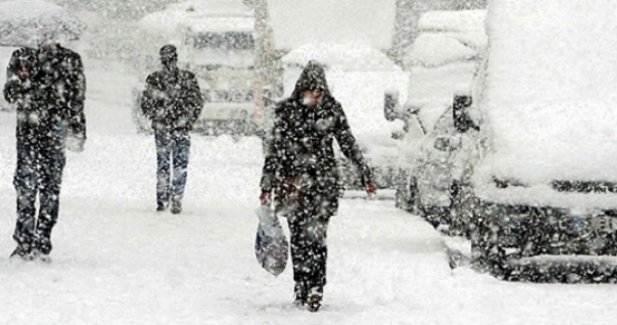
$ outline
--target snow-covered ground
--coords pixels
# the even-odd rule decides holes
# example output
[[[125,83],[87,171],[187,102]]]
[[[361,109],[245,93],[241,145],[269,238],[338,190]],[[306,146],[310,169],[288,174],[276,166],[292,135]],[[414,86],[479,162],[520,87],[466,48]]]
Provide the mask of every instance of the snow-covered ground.
[[[154,143],[151,137],[135,134],[131,119],[131,88],[136,82],[120,64],[85,61],[88,84],[87,116],[89,120],[89,136],[86,151],[80,155],[69,154],[62,195],[60,220],[53,235],[54,248],[51,265],[12,263],[7,258],[14,245],[10,237],[15,216],[15,195],[11,183],[14,166],[14,114],[0,113],[0,317],[1,324],[385,324],[612,324],[617,316],[617,298],[614,285],[548,285],[505,283],[464,268],[449,270],[444,241],[437,232],[419,218],[394,209],[392,201],[343,200],[339,215],[333,219],[329,233],[330,257],[324,309],[320,313],[312,314],[292,308],[292,280],[290,267],[278,279],[261,270],[254,257],[253,244],[257,220],[253,210],[257,207],[258,183],[262,162],[260,142],[252,137],[235,142],[230,139],[194,137],[184,214],[177,216],[154,213]]]

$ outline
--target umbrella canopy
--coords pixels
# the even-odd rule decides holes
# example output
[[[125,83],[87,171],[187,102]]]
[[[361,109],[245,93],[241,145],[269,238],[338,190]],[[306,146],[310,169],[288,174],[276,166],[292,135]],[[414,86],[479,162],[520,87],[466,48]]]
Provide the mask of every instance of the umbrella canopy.
[[[0,46],[24,46],[37,47],[42,41],[51,40],[73,40],[77,39],[86,26],[82,21],[68,11],[52,3],[41,0],[8,0],[0,2]]]

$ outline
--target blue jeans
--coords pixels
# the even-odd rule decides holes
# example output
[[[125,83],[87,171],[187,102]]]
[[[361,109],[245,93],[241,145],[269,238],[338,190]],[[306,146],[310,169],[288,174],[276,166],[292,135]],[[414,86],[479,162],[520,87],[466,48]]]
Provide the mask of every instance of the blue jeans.
[[[190,133],[186,130],[161,130],[155,132],[155,139],[157,154],[157,203],[160,205],[167,205],[170,200],[174,200],[181,201],[183,196],[187,178],[187,172],[190,150]],[[173,179],[171,174],[172,170],[172,162],[173,164]]]

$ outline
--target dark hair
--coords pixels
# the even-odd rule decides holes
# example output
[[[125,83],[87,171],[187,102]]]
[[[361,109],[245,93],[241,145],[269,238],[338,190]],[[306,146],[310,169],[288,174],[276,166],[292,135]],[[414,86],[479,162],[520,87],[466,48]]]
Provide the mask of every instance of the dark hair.
[[[167,44],[162,47],[159,52],[161,59],[166,60],[177,60],[178,56],[177,54],[177,50],[175,46],[171,44]]]

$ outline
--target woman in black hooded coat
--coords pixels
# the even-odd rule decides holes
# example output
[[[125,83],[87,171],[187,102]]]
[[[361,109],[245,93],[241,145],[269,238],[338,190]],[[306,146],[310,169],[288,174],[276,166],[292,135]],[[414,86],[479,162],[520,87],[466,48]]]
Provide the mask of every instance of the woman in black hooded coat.
[[[323,288],[326,283],[326,264],[327,254],[326,237],[329,220],[338,210],[338,200],[342,191],[332,141],[336,139],[344,155],[356,164],[360,171],[362,182],[370,196],[376,194],[376,188],[372,180],[372,174],[352,133],[341,105],[332,96],[329,91],[323,66],[316,62],[312,61],[307,64],[297,82],[291,97],[281,102],[276,106],[272,134],[266,145],[265,161],[261,183],[261,202],[265,205],[271,205],[273,193],[276,214],[286,216],[291,234],[290,242],[295,284],[295,303],[300,306],[306,305],[311,311],[316,311],[320,308],[323,295]]]

